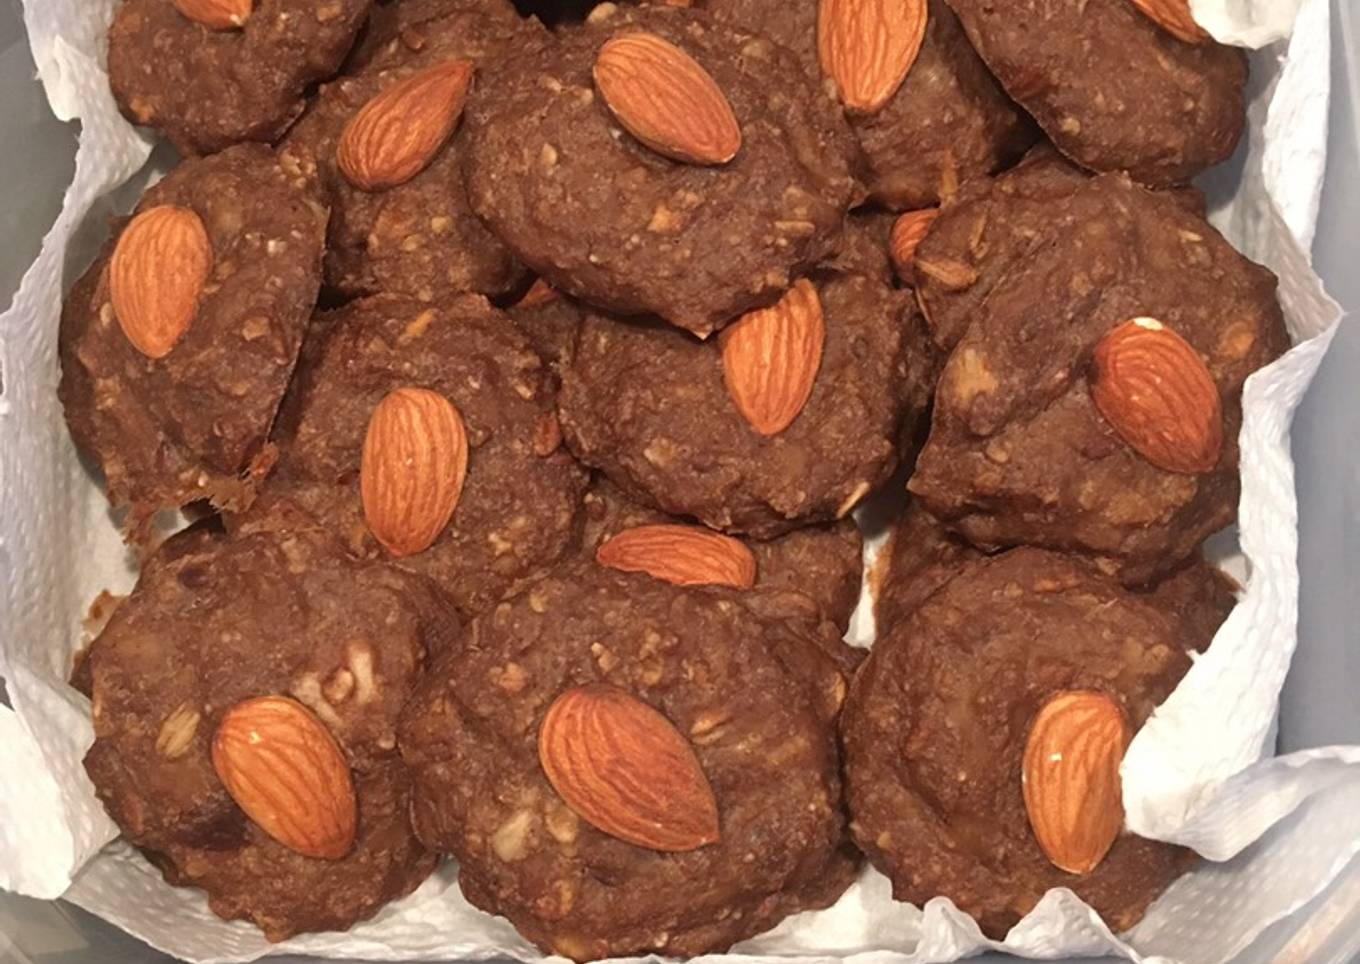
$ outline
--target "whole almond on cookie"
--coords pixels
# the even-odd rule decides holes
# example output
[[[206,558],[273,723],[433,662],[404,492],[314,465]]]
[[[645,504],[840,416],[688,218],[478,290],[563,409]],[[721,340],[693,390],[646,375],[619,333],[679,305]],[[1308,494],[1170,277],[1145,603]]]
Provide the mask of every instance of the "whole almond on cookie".
[[[428,166],[451,135],[461,115],[473,74],[473,64],[467,60],[450,60],[428,68],[394,84],[373,97],[354,115],[343,130],[337,148],[337,162],[346,179],[361,190],[376,191],[397,186],[411,180]]]
[[[417,554],[430,546],[448,524],[459,500],[467,472],[468,442],[465,426],[457,408],[440,394],[425,389],[402,388],[389,393],[375,409],[370,419],[362,451],[360,486],[365,519],[375,538],[395,557]]]
[[[924,38],[928,15],[927,0],[819,0],[817,25],[817,43],[819,60],[823,70],[835,83],[842,103],[853,113],[872,114],[878,112],[897,91],[915,62]]]
[[[1202,357],[1178,334],[1153,318],[1135,318],[1111,330],[1095,348],[1090,388],[1093,403],[1115,432],[1146,461],[1167,471],[1188,474],[1206,473],[1217,465],[1223,444],[1222,404],[1218,388]]]
[[[890,256],[897,276],[904,284],[915,285],[914,267],[916,250],[939,213],[938,208],[930,208],[904,213],[897,218],[891,230],[890,239]]]
[[[213,262],[212,244],[201,219],[192,209],[174,205],[163,205],[146,210],[134,217],[117,241],[109,266],[109,284],[113,309],[124,335],[139,352],[157,360],[170,352],[187,331],[196,317]]]
[[[1022,762],[1023,795],[1032,830],[1043,851],[1057,868],[1075,874],[1085,874],[1095,869],[1118,837],[1124,822],[1119,769],[1132,734],[1122,707],[1114,698],[1096,691],[1070,691],[1058,694],[1044,704],[1031,725]]]
[[[173,7],[184,16],[214,30],[223,30],[241,28],[253,13],[254,0],[172,0]]]
[[[720,339],[725,383],[736,406],[748,423],[761,435],[772,436],[784,431],[799,415],[812,392],[821,363],[825,339],[825,325],[820,298],[815,286],[805,279],[798,282],[775,306],[750,312],[721,332]]]
[[[600,565],[626,572],[643,572],[655,578],[678,585],[721,585],[737,588],[749,588],[755,584],[756,562],[750,549],[739,540],[696,526],[673,524],[641,525],[621,531],[600,545],[595,556]]]
[[[594,81],[612,114],[631,135],[653,150],[672,159],[699,165],[715,165],[729,162],[740,150],[742,139],[741,129],[727,97],[707,71],[683,50],[655,34],[638,32],[619,35],[606,42],[599,51],[593,70]]]
[[[1135,7],[1156,24],[1181,41],[1192,44],[1204,44],[1214,39],[1193,19],[1188,0],[1131,0]]]
[[[538,741],[539,761],[551,785],[573,811],[597,829],[637,846],[664,852],[691,851],[720,839],[717,802],[690,743],[662,713],[613,686],[594,684],[570,689],[552,702],[540,726]]]
[[[342,859],[352,848],[356,833],[357,809],[352,777],[341,749],[325,726],[304,706],[286,697],[266,696],[239,703],[225,714],[215,734],[211,752],[213,765],[225,788],[248,817],[276,841],[305,856],[329,859]]]

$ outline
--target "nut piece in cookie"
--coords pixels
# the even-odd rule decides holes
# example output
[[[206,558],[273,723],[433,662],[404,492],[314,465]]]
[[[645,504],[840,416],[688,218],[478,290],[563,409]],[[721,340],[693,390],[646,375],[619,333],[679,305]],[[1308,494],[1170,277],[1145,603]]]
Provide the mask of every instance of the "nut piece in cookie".
[[[1151,901],[1194,860],[1190,851],[1120,833],[1123,822],[1117,769],[1128,740],[1191,666],[1187,651],[1204,647],[1227,610],[1210,606],[1192,619],[1175,610],[1171,596],[1133,594],[1077,559],[1033,548],[968,561],[879,640],[852,687],[842,720],[852,832],[874,865],[892,879],[895,898],[919,904],[942,894],[977,919],[986,935],[999,939],[1052,888],[1069,887],[1119,932],[1135,924]]]
[[[479,296],[467,295],[432,304],[397,296],[374,296],[316,318],[275,432],[280,452],[278,487],[337,530],[351,551],[365,558],[384,558],[433,578],[465,613],[476,613],[498,601],[516,582],[552,564],[573,546],[587,474],[563,448],[554,407],[555,379],[508,318]],[[392,399],[414,392],[414,405],[398,405]]]
[[[447,648],[459,625],[453,609],[429,581],[387,565],[356,561],[321,525],[285,502],[246,514],[230,537],[201,525],[171,538],[148,560],[137,586],[96,640],[88,657],[96,739],[84,766],[112,819],[174,885],[203,888],[213,911],[224,918],[249,920],[276,941],[304,931],[344,929],[418,886],[436,861],[413,837],[408,821],[410,782],[396,752],[396,717],[431,656]]]
[[[835,721],[853,660],[832,625],[810,615],[804,597],[779,591],[684,587],[580,560],[562,567],[477,619],[467,631],[477,644],[435,668],[403,712],[399,745],[417,786],[411,813],[417,834],[428,846],[458,857],[462,892],[476,907],[503,915],[542,950],[580,960],[641,954],[687,957],[724,949],[800,910],[829,906],[855,876],[856,859],[845,845]]]
[[[555,287],[590,303],[625,314],[654,314],[704,337],[750,309],[773,303],[800,276],[839,246],[846,210],[861,197],[851,173],[857,147],[835,103],[814,87],[788,51],[700,11],[662,6],[624,8],[605,3],[581,26],[563,30],[555,41],[485,72],[467,112],[467,184],[473,208],[516,254]],[[630,55],[623,67],[623,95],[613,88],[617,72],[600,72],[600,56],[611,41],[646,36],[643,60]],[[711,136],[723,155],[732,145],[722,106],[729,107],[740,131],[740,147],[726,163],[693,163],[672,158],[696,146],[701,160]],[[678,116],[668,96],[681,81],[694,94]],[[656,116],[636,117],[639,105],[654,107]]]
[[[108,71],[114,97],[129,120],[164,134],[186,155],[214,153],[241,141],[274,142],[302,112],[309,86],[334,74],[348,53],[373,4],[373,0],[260,0],[230,3],[201,0],[122,0],[108,34]]]
[[[995,282],[947,361],[937,389],[931,432],[908,486],[932,513],[982,548],[1029,543],[1090,554],[1128,585],[1137,585],[1173,568],[1209,535],[1233,520],[1239,487],[1237,438],[1241,420],[1241,390],[1247,376],[1276,358],[1288,345],[1272,274],[1236,253],[1208,223],[1186,210],[1180,199],[1144,190],[1120,175],[1101,175],[1050,206],[1051,224],[1043,242]]]
[[[185,161],[146,193],[135,213],[73,289],[64,306],[60,337],[62,376],[59,393],[73,438],[102,467],[112,504],[131,508],[127,529],[137,538],[154,512],[208,499],[221,508],[244,509],[273,460],[266,440],[298,355],[319,287],[326,212],[312,194],[293,186],[267,147],[244,144],[210,157]]]

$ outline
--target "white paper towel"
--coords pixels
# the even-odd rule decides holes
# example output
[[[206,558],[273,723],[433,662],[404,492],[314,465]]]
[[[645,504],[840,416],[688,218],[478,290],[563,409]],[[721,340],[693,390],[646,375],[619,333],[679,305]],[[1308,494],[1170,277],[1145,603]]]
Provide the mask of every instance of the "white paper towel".
[[[1174,884],[1132,932],[1117,938],[1068,890],[1055,890],[1000,943],[985,940],[973,922],[941,898],[920,909],[892,902],[886,879],[870,871],[830,910],[795,916],[723,960],[849,960],[862,964],[909,964],[953,960],[990,947],[1030,956],[1117,954],[1134,960],[1169,959],[1217,964],[1319,891],[1360,848],[1360,747],[1316,750],[1268,760],[1278,693],[1295,643],[1297,593],[1295,504],[1287,435],[1293,410],[1327,347],[1338,312],[1309,268],[1308,255],[1325,159],[1329,48],[1327,0],[1194,0],[1195,15],[1220,38],[1252,46],[1293,36],[1254,56],[1249,148],[1240,170],[1231,164],[1208,180],[1215,221],[1237,246],[1281,275],[1281,301],[1298,348],[1247,382],[1242,440],[1243,488],[1239,532],[1249,583],[1240,604],[1176,692],[1140,733],[1125,760],[1125,799],[1131,830],[1193,846],[1212,860]],[[0,404],[0,563],[9,576],[0,592],[0,668],[16,712],[0,711],[0,773],[14,775],[0,789],[0,886],[43,898],[61,895],[175,955],[201,961],[245,961],[273,951],[390,960],[537,957],[504,921],[477,912],[462,899],[450,864],[408,898],[343,934],[310,935],[271,947],[251,925],[218,921],[197,891],[170,888],[136,852],[118,840],[79,764],[92,737],[87,704],[64,684],[87,604],[101,589],[126,590],[135,574],[104,501],[70,446],[56,401],[55,339],[65,265],[78,269],[102,233],[89,216],[96,203],[143,164],[151,146],[116,114],[101,66],[104,31],[115,0],[25,0],[26,22],[36,61],[56,114],[83,123],[76,175],[60,216],[9,312],[0,318],[0,360],[6,378]],[[872,622],[862,610],[852,630],[863,636]]]

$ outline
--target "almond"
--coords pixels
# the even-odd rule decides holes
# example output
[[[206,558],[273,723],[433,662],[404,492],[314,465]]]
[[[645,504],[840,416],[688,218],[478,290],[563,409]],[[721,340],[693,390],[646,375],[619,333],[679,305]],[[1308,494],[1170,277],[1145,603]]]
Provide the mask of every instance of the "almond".
[[[915,285],[914,267],[916,250],[939,213],[937,207],[903,213],[895,222],[890,233],[890,254],[896,274],[903,283],[909,285]]]
[[[660,580],[683,586],[700,585],[721,585],[745,589],[753,586],[756,578],[756,561],[750,549],[739,540],[696,526],[673,524],[640,525],[617,533],[597,548],[596,559],[601,565],[624,572],[642,572]]]
[[[172,5],[184,16],[210,28],[217,30],[241,28],[253,13],[254,0],[172,0]]]
[[[819,60],[823,70],[835,83],[842,103],[853,113],[873,114],[879,111],[896,92],[913,66],[923,41],[927,22],[927,0],[820,0],[817,21],[817,43]]]
[[[811,282],[801,279],[775,306],[749,312],[722,332],[720,338],[725,384],[739,412],[760,435],[773,436],[785,430],[797,417],[811,395],[821,364],[825,338],[825,326],[819,294]]]
[[[402,388],[389,393],[375,409],[370,419],[362,452],[360,490],[366,521],[375,538],[395,557],[411,556],[428,548],[447,525],[459,501],[467,471],[468,439],[459,410],[441,394],[424,389]]]
[[[213,261],[212,245],[200,216],[188,208],[172,205],[149,208],[133,218],[117,242],[109,267],[109,284],[114,313],[125,336],[138,351],[156,360],[168,354],[185,334],[197,315]]]
[[[249,818],[276,841],[304,856],[340,860],[351,850],[356,832],[357,812],[353,781],[342,751],[332,735],[308,709],[288,698],[268,695],[239,703],[227,712],[216,730],[211,751],[213,765],[226,790]]]
[[[1192,44],[1203,44],[1212,40],[1211,35],[1196,23],[1192,15],[1189,0],[1131,0],[1135,7],[1156,24],[1181,41]]]
[[[1094,353],[1090,391],[1094,404],[1116,433],[1147,462],[1167,471],[1188,474],[1208,473],[1219,461],[1223,441],[1222,406],[1218,388],[1202,357],[1180,335],[1153,318],[1135,318],[1111,330],[1099,343]]]
[[[522,309],[540,307],[556,301],[560,298],[559,292],[549,284],[541,278],[537,278],[526,292],[512,307]]]
[[[642,847],[665,852],[689,851],[720,840],[717,801],[689,742],[659,711],[616,688],[598,683],[571,689],[559,696],[548,709],[539,730],[538,747],[540,762],[551,785],[577,815],[606,834]]]
[[[425,169],[450,137],[462,112],[474,70],[469,60],[451,60],[435,65],[396,83],[374,96],[348,121],[337,146],[337,163],[349,183],[365,191],[377,191],[406,183]]]
[[[1132,735],[1122,707],[1113,697],[1096,691],[1066,691],[1045,702],[1032,723],[1022,762],[1022,787],[1027,814],[1036,839],[1053,865],[1072,874],[1087,874],[1099,864],[1120,833],[1124,822],[1119,768]]]
[[[682,49],[651,33],[628,33],[610,39],[600,50],[593,69],[594,81],[610,110],[622,126],[639,141],[663,156],[698,165],[726,164],[739,152],[742,141],[741,129],[728,99],[711,75]]]

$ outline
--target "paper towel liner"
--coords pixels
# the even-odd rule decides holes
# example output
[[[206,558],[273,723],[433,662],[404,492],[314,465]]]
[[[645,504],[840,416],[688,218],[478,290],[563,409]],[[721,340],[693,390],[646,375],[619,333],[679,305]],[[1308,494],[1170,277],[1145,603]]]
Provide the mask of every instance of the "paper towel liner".
[[[953,960],[989,948],[1035,957],[1112,954],[1135,960],[1225,961],[1266,928],[1320,892],[1360,848],[1360,747],[1319,749],[1271,759],[1278,694],[1297,638],[1296,510],[1288,439],[1291,416],[1329,344],[1339,312],[1310,268],[1308,256],[1325,162],[1329,53],[1327,0],[1192,0],[1196,17],[1223,40],[1248,46],[1275,43],[1254,55],[1248,147],[1242,158],[1205,179],[1216,222],[1237,246],[1281,276],[1280,297],[1296,349],[1247,381],[1244,397],[1239,571],[1249,576],[1246,592],[1210,648],[1136,738],[1124,762],[1124,797],[1131,831],[1191,846],[1210,859],[1171,886],[1133,931],[1117,937],[1067,889],[1051,891],[1003,942],[987,941],[970,919],[941,897],[919,909],[892,901],[887,880],[869,869],[833,909],[798,915],[725,956],[724,962],[849,960],[858,964],[911,964]],[[88,703],[64,684],[87,605],[100,590],[126,591],[136,578],[104,499],[70,444],[56,399],[56,339],[61,293],[100,242],[104,230],[90,212],[145,163],[152,147],[117,114],[102,67],[103,37],[116,0],[24,0],[30,42],[54,112],[82,123],[76,174],[59,217],[0,327],[0,565],[8,575],[0,595],[0,669],[14,707],[0,718],[0,886],[38,897],[64,897],[170,953],[197,961],[243,961],[274,952],[391,960],[539,957],[504,921],[471,909],[456,887],[456,868],[448,863],[415,893],[344,933],[309,935],[271,946],[249,924],[222,922],[209,912],[201,891],[171,888],[137,852],[118,839],[79,762],[92,739]],[[863,601],[851,630],[859,643],[871,638],[872,619]]]

